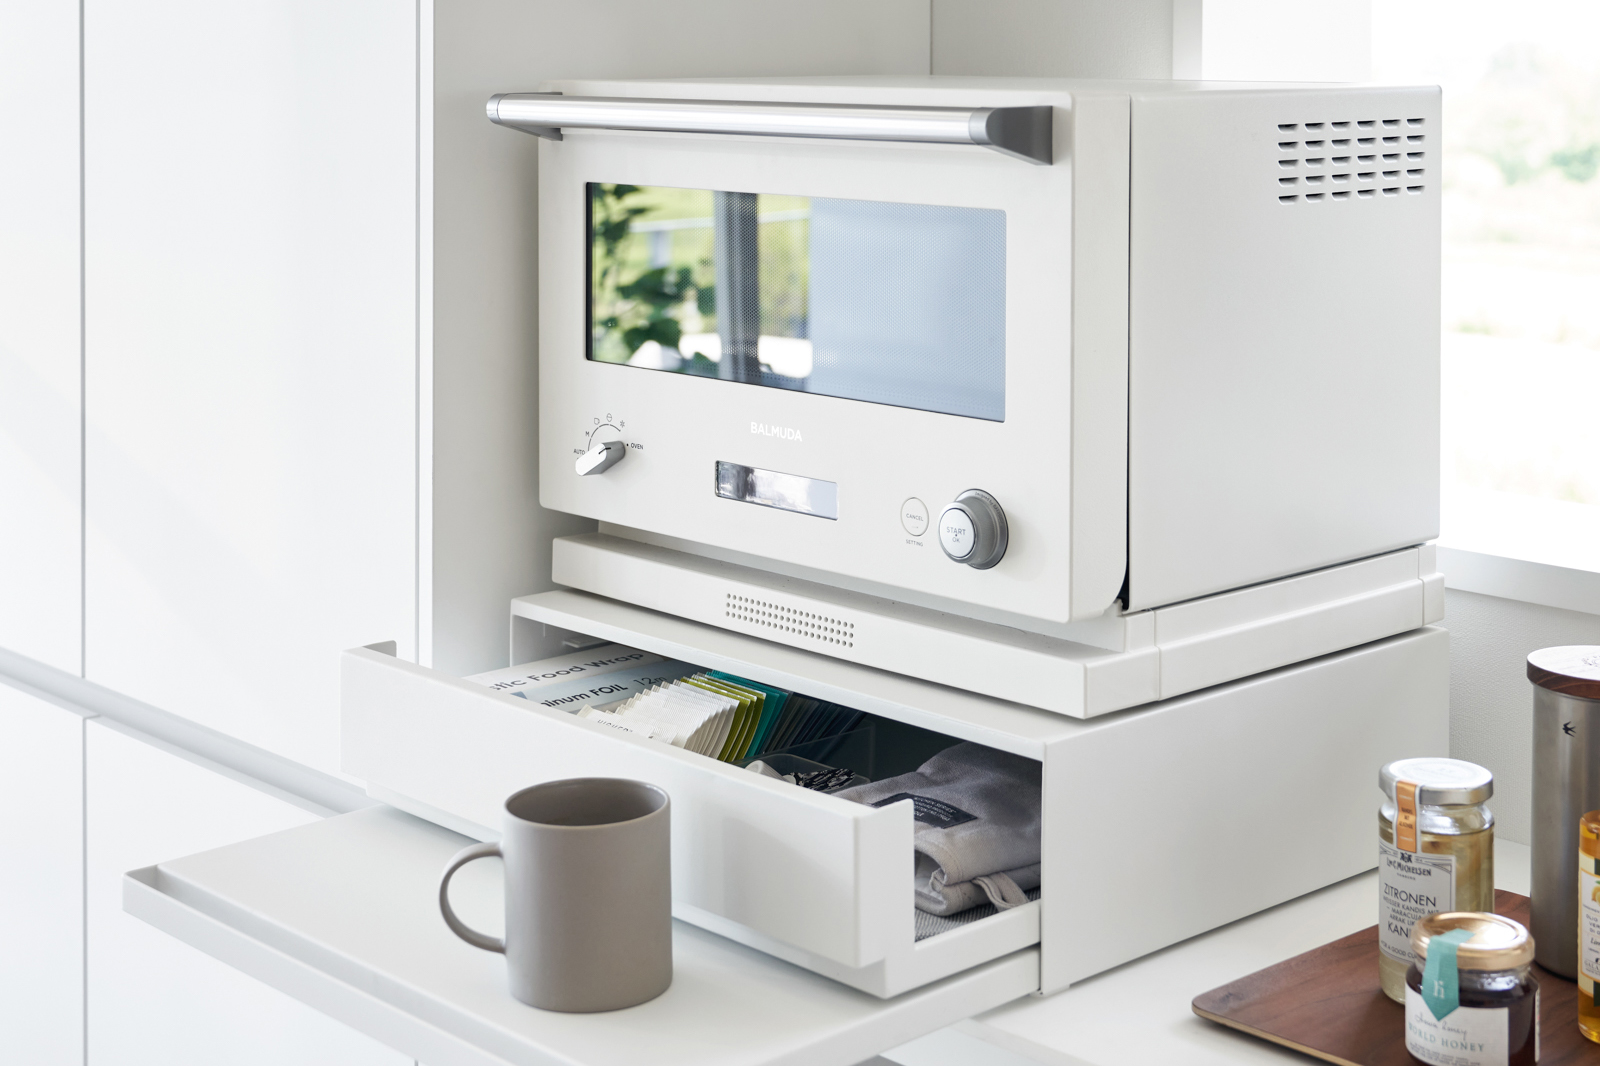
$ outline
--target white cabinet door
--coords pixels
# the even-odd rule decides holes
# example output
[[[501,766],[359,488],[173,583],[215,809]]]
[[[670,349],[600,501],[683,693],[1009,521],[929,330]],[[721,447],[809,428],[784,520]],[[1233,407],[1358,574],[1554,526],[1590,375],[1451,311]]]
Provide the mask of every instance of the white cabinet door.
[[[83,718],[0,682],[0,828],[0,946],[0,1058],[32,1066],[83,1066]]]
[[[396,638],[407,656],[416,641],[416,7],[379,0],[85,1],[86,317],[86,676],[102,684],[320,769],[337,769],[337,652],[349,646]]]
[[[100,1066],[409,1066],[410,1060],[124,913],[121,902],[122,873],[178,856],[316,821],[315,814],[129,736],[96,720],[89,722],[86,741],[87,1028],[88,1062]]]
[[[0,0],[0,173],[0,502],[0,645],[76,674],[81,668],[80,438],[79,21],[77,5],[53,0]]]

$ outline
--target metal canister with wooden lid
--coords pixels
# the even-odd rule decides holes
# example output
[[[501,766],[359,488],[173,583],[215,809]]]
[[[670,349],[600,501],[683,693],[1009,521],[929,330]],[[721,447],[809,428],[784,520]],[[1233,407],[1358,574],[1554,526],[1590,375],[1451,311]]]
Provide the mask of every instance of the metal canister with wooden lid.
[[[1600,646],[1557,646],[1533,652],[1527,659],[1527,676],[1534,686],[1533,743],[1533,790],[1531,930],[1537,945],[1537,962],[1547,970],[1568,978],[1577,977],[1579,820],[1586,812],[1600,810]]]

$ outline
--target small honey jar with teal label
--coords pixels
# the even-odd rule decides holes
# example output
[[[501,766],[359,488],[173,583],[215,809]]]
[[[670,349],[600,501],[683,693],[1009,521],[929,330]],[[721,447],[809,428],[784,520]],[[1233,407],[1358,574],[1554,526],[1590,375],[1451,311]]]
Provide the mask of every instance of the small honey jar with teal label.
[[[1522,924],[1500,915],[1477,912],[1452,912],[1426,915],[1415,923],[1410,936],[1413,958],[1405,979],[1405,1047],[1414,1059],[1432,1066],[1536,1066],[1539,1060],[1539,986],[1532,970],[1535,942]]]

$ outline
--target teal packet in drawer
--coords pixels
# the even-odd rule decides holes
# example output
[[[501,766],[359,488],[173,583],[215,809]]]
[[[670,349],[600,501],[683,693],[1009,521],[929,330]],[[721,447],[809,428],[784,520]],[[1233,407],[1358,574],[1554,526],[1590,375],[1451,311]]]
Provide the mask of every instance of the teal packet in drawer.
[[[659,684],[694,674],[698,667],[613,643],[579,652],[470,676],[467,680],[553,708],[575,713],[591,703],[609,703],[625,699]]]
[[[736,675],[714,670],[709,672],[710,676],[765,693],[768,697],[762,715],[751,740],[740,757],[748,758],[762,751],[791,694],[787,691],[747,680]]]

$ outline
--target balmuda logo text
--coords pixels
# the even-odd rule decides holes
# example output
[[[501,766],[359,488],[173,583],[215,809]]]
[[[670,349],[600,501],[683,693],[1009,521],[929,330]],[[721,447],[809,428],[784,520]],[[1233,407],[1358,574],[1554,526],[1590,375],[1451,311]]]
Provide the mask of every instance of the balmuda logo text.
[[[750,433],[799,442],[803,442],[801,432],[797,429],[751,421],[750,426]]]

